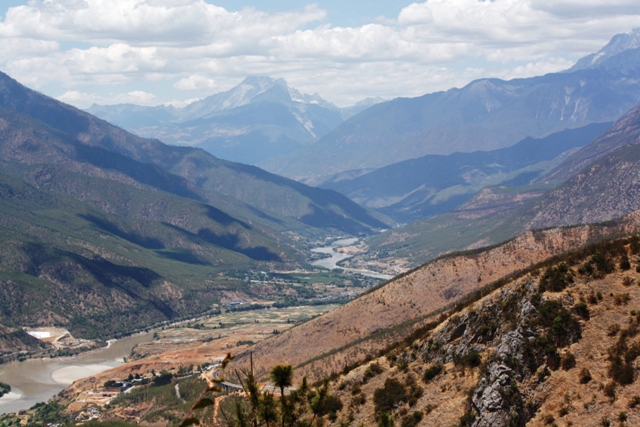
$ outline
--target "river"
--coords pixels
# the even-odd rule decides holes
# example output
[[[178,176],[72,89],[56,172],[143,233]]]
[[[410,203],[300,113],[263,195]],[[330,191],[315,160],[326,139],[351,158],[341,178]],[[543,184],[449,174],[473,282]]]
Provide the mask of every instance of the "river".
[[[121,365],[124,357],[129,356],[133,347],[139,343],[151,341],[154,334],[148,333],[133,336],[111,342],[110,346],[72,357],[58,358],[35,359],[12,363],[0,366],[0,381],[9,384],[12,388],[11,392],[0,399],[0,414],[14,412],[31,407],[38,402],[45,402],[76,380]]]
[[[312,252],[321,253],[330,255],[330,258],[325,258],[311,262],[312,265],[332,270],[333,269],[339,268],[345,271],[348,271],[360,274],[364,276],[380,279],[387,280],[391,279],[393,276],[383,274],[368,270],[360,269],[353,269],[341,267],[336,264],[343,260],[351,257],[354,255],[337,252],[336,249],[342,247],[353,245],[359,239],[355,238],[350,238],[348,239],[342,239],[334,241],[331,245],[328,246],[311,249]]]

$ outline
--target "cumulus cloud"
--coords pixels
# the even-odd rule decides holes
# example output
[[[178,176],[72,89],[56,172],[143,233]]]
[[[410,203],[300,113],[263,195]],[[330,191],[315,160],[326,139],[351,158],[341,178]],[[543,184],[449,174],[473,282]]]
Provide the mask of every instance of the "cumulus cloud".
[[[207,90],[216,88],[216,84],[215,80],[206,77],[201,75],[193,75],[186,78],[183,78],[176,82],[173,86],[177,89],[189,91],[196,91]]]
[[[149,93],[142,91],[133,91],[126,93],[115,93],[106,94],[86,93],[78,91],[68,91],[57,97],[57,99],[63,102],[79,106],[83,108],[89,107],[93,104],[123,104],[128,103],[149,106],[158,104],[158,100],[154,94]]]
[[[336,27],[327,22],[327,13],[314,4],[286,12],[271,13],[247,7],[235,13],[201,0],[30,0],[27,4],[9,9],[0,24],[0,69],[19,78],[23,82],[73,103],[106,91],[114,95],[111,104],[134,98],[131,89],[137,84],[146,84],[145,91],[154,93],[155,99],[140,97],[140,103],[176,102],[177,98],[189,98],[192,90],[204,94],[227,89],[249,74],[282,76],[294,86],[311,93],[317,92],[332,101],[343,105],[367,96],[413,96],[464,84],[474,78],[492,76],[507,78],[529,76],[568,68],[578,57],[596,51],[616,33],[630,30],[640,23],[640,3],[635,0],[612,0],[606,3],[596,0],[431,0],[410,4],[393,17],[378,17],[371,23],[355,27]],[[155,89],[150,89],[149,82],[155,82]]]

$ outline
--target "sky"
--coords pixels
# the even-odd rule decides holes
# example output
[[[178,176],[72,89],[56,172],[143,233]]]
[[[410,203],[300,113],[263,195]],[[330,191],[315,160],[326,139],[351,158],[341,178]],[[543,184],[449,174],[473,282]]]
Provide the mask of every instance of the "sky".
[[[493,77],[508,79],[533,76],[567,69],[581,57],[600,49],[616,34],[640,27],[640,2],[636,0],[428,0],[424,2],[351,0],[320,0],[313,2],[282,0],[0,0],[0,70],[33,89],[84,109],[92,104],[186,105],[190,102],[231,88],[251,74],[283,78],[302,93],[317,94],[343,108],[367,97],[412,97],[465,85],[476,78]]]

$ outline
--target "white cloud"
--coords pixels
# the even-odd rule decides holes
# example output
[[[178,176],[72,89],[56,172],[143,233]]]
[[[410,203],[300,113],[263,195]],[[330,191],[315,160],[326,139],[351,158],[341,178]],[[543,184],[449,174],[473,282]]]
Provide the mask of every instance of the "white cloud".
[[[606,3],[599,0],[431,0],[406,6],[397,17],[376,18],[372,23],[356,27],[335,27],[326,21],[327,13],[314,5],[287,12],[269,13],[252,8],[231,12],[201,0],[31,0],[25,5],[9,9],[4,20],[0,20],[0,68],[29,85],[74,103],[100,98],[100,103],[133,102],[132,88],[144,85],[145,93],[153,92],[155,99],[140,97],[140,102],[171,103],[195,90],[205,94],[228,89],[249,74],[280,76],[305,92],[317,92],[335,103],[344,105],[368,96],[413,96],[464,84],[474,78],[493,76],[506,78],[527,76],[566,69],[578,57],[598,50],[616,33],[630,30],[640,24],[640,3],[636,0],[612,0]]]
[[[79,106],[82,108],[86,108],[94,104],[121,104],[128,103],[148,106],[157,105],[158,101],[155,95],[142,91],[132,91],[127,93],[102,95],[94,93],[85,93],[77,91],[68,91],[57,97],[57,99],[63,102]]]
[[[327,14],[312,4],[299,11],[271,14],[248,8],[238,12],[230,12],[201,0],[55,0],[32,0],[28,5],[9,8],[4,22],[0,24],[0,35],[10,37],[24,37],[110,44],[118,42],[126,42],[135,45],[172,46],[196,46],[204,43],[234,41],[235,46],[259,43],[264,37],[294,30],[311,22],[322,20]]]
[[[210,90],[216,88],[216,84],[215,80],[206,77],[201,75],[193,75],[186,78],[181,79],[172,86],[175,88],[180,90],[193,91]]]

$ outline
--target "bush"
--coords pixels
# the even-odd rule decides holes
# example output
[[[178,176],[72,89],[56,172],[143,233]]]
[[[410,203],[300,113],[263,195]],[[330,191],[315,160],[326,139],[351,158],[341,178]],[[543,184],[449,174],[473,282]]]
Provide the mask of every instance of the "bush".
[[[605,395],[605,396],[609,397],[610,401],[612,402],[616,400],[615,384],[611,382],[608,382],[604,387],[603,391]]]
[[[476,417],[475,413],[471,411],[467,411],[460,419],[458,426],[461,427],[471,427],[474,423],[476,419]]]
[[[572,272],[564,262],[555,267],[551,266],[546,269],[540,280],[539,288],[541,292],[549,291],[554,292],[559,292],[565,289],[568,285],[574,281]]]
[[[627,276],[625,276],[622,281],[622,285],[626,287],[627,287],[631,286],[634,282],[634,281],[631,277]]]
[[[410,415],[403,418],[402,422],[401,427],[416,427],[422,419],[424,414],[420,411],[416,411]]]
[[[612,379],[617,383],[623,385],[627,385],[633,383],[635,374],[635,370],[632,364],[625,361],[619,356],[615,356],[610,358],[611,365],[610,363],[609,373]]]
[[[363,383],[367,382],[372,378],[378,375],[383,372],[383,370],[379,363],[371,363],[365,371],[363,377]]]
[[[580,372],[579,376],[579,380],[580,384],[585,384],[589,383],[592,379],[591,373],[590,372],[587,368],[583,368]]]
[[[443,369],[443,365],[441,364],[436,364],[431,367],[426,369],[424,373],[423,378],[424,382],[428,383],[441,373]]]
[[[386,412],[382,412],[379,416],[378,427],[393,427],[394,425],[394,421],[392,417],[387,413]]]
[[[539,315],[538,322],[540,326],[551,328],[551,332],[554,338],[555,344],[559,346],[563,346],[576,339],[581,337],[581,328],[577,319],[557,301],[549,300],[540,304],[539,309]]]
[[[382,389],[376,389],[374,393],[374,403],[376,412],[390,412],[400,402],[407,400],[407,394],[404,386],[395,378],[387,378]]]
[[[173,375],[165,370],[162,370],[159,375],[153,378],[153,385],[156,386],[160,386],[164,385],[169,384],[172,382]]]
[[[561,366],[564,371],[569,370],[576,366],[576,360],[574,354],[570,352],[566,352],[562,357],[561,362]]]
[[[620,269],[624,271],[628,270],[632,267],[631,266],[628,256],[625,254],[623,255],[622,256],[619,265]]]
[[[614,323],[610,325],[607,330],[607,335],[609,336],[613,336],[617,335],[620,331],[621,328],[619,324],[615,323]]]
[[[622,294],[618,294],[614,295],[614,304],[617,305],[624,305],[628,304],[631,299],[630,295],[629,293],[626,293]]]
[[[479,366],[482,362],[481,356],[479,352],[475,350],[472,350],[463,356],[454,356],[454,362],[456,365],[460,365],[465,367],[469,367],[473,368]]]
[[[589,320],[590,316],[589,310],[587,304],[584,302],[578,302],[574,307],[574,309],[575,313],[581,317],[586,320]]]

